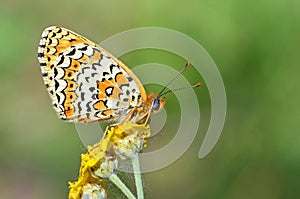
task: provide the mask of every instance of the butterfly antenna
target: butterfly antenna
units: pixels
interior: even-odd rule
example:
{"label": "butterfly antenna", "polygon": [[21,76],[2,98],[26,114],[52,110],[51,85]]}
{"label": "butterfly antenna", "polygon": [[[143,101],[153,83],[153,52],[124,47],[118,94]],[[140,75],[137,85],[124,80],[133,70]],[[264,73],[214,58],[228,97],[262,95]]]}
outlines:
{"label": "butterfly antenna", "polygon": [[158,96],[162,96],[163,93],[172,82],[179,77],[179,75],[183,73],[185,70],[189,68],[190,64],[189,60],[185,65],[184,68],[180,69],[182,70],[180,71],[167,83],[161,91],[160,91]]}
{"label": "butterfly antenna", "polygon": [[202,84],[199,82],[191,86],[181,87],[182,88],[177,88],[170,90],[167,91],[160,94],[160,96],[162,96],[172,92],[191,88],[196,88],[200,86]]}

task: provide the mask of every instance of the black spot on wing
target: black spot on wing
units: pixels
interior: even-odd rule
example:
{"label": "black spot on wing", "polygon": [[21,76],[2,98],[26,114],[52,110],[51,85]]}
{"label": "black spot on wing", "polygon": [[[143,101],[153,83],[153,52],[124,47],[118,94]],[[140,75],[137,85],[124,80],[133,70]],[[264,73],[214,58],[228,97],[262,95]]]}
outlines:
{"label": "black spot on wing", "polygon": [[57,80],[54,80],[55,84],[55,90],[57,90],[59,86],[59,84]]}
{"label": "black spot on wing", "polygon": [[60,104],[60,97],[57,93],[56,96],[57,100]]}
{"label": "black spot on wing", "polygon": [[90,97],[94,100],[97,100],[97,96],[98,95],[94,94]]}
{"label": "black spot on wing", "polygon": [[85,93],[83,92],[81,92],[81,101],[84,101],[85,99]]}
{"label": "black spot on wing", "polygon": [[85,70],[89,70],[89,67],[83,67],[82,70],[83,75],[85,72]]}
{"label": "black spot on wing", "polygon": [[81,82],[78,89],[81,91],[82,89],[83,83]]}
{"label": "black spot on wing", "polygon": [[93,50],[98,52],[102,55],[101,51],[97,48],[93,47]]}
{"label": "black spot on wing", "polygon": [[80,114],[82,110],[81,106],[81,102],[78,102],[78,108]]}
{"label": "black spot on wing", "polygon": [[38,53],[38,57],[44,57],[44,53]]}
{"label": "black spot on wing", "polygon": [[76,49],[74,48],[67,54],[65,55],[70,56],[71,56],[75,55]]}
{"label": "black spot on wing", "polygon": [[109,73],[107,72],[103,72],[103,76],[109,75]]}
{"label": "black spot on wing", "polygon": [[91,101],[86,104],[87,110],[87,111],[91,111],[91,109],[90,104],[93,102]]}
{"label": "black spot on wing", "polygon": [[100,100],[104,103],[105,107],[107,107],[107,100]]}
{"label": "black spot on wing", "polygon": [[118,68],[117,65],[111,64],[109,68],[110,68],[110,72],[113,73],[113,68],[116,67]]}
{"label": "black spot on wing", "polygon": [[[107,116],[104,111],[100,111],[101,115],[106,116]],[[98,112],[98,114],[99,114],[99,113]]]}
{"label": "black spot on wing", "polygon": [[85,46],[81,48],[78,48],[78,50],[85,51],[87,50],[87,46]]}
{"label": "black spot on wing", "polygon": [[101,66],[101,65],[97,63],[93,63],[92,65],[92,69],[96,71],[97,71],[97,67]]}
{"label": "black spot on wing", "polygon": [[64,61],[65,57],[63,55],[62,57],[61,55],[60,60],[57,65],[61,65]]}
{"label": "black spot on wing", "polygon": [[56,77],[58,73],[57,68],[54,68],[54,77]]}
{"label": "black spot on wing", "polygon": [[66,37],[71,34],[67,31],[65,37]]}
{"label": "black spot on wing", "polygon": [[95,91],[95,87],[91,87],[89,88],[90,92],[94,92]]}
{"label": "black spot on wing", "polygon": [[129,82],[133,81],[133,80],[129,75],[127,78]]}
{"label": "black spot on wing", "polygon": [[48,45],[51,45],[52,41],[52,39],[49,39],[48,41]]}

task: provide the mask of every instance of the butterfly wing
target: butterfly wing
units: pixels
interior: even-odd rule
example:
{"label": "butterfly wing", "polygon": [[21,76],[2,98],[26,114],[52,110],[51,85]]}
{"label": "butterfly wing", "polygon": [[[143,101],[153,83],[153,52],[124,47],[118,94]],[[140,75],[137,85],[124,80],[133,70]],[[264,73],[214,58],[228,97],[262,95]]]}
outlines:
{"label": "butterfly wing", "polygon": [[61,119],[71,121],[92,121],[112,119],[118,120],[121,116],[129,113],[132,108],[141,106],[147,99],[146,93],[141,83],[129,68],[105,50],[93,42],[69,30],[59,27],[54,26],[46,28],[42,34],[38,49],[38,58],[40,65],[44,82],[52,101],[53,106]]}

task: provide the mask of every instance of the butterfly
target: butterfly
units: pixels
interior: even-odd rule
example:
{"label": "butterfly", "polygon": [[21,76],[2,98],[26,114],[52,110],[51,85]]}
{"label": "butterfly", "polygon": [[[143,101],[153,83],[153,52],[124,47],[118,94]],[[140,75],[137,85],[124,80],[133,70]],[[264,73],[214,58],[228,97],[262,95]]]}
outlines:
{"label": "butterfly", "polygon": [[[90,150],[83,162],[79,179],[74,183],[70,183],[70,198],[77,197],[78,195],[95,193],[104,198],[106,194],[105,189],[100,178],[103,178],[102,174],[112,176],[111,172],[104,171],[104,173],[92,172],[91,168],[96,169],[106,164],[98,161],[109,153],[104,153],[109,147],[104,146],[110,139],[109,135],[115,134],[112,140],[116,154],[121,157],[137,157],[135,151],[131,151],[136,145],[140,151],[145,139],[140,140],[138,136],[144,136],[150,132],[147,123],[152,112],[157,112],[165,105],[165,100],[162,96],[173,91],[200,86],[200,83],[187,87],[179,88],[171,90],[166,90],[169,85],[184,71],[190,66],[189,61],[182,70],[157,94],[147,94],[142,84],[132,71],[124,64],[100,46],[80,35],[65,28],[54,26],[44,29],[38,47],[38,58],[44,83],[52,101],[52,104],[59,117],[63,120],[75,122],[90,122],[104,120],[116,120],[118,125],[115,127],[109,125],[102,138],[100,144]],[[123,127],[135,130],[133,135],[127,132]],[[141,178],[135,187],[142,188]],[[142,127],[138,126],[140,121],[146,119]],[[140,190],[138,196],[144,194]],[[112,180],[115,178],[108,177]]]}
{"label": "butterfly", "polygon": [[79,121],[89,122],[103,120],[114,120],[118,122],[128,120],[136,122],[148,117],[152,111],[158,111],[163,107],[165,100],[158,94],[153,94],[147,95],[143,85],[130,69],[123,63],[97,44],[76,33],[64,28],[56,26],[51,26],[44,30],[41,37],[38,48],[38,58],[44,82],[51,99],[53,106],[59,117],[63,120],[76,122]]}

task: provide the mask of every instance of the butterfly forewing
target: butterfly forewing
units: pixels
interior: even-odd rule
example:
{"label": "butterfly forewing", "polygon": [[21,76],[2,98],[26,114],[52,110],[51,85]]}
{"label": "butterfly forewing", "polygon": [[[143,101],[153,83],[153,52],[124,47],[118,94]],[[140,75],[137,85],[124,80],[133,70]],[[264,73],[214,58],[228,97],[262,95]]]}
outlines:
{"label": "butterfly forewing", "polygon": [[118,120],[121,116],[129,113],[132,108],[141,106],[146,99],[146,94],[142,85],[133,73],[125,65],[99,46],[85,38],[69,30],[60,27],[52,26],[43,31],[38,50],[38,58],[40,63],[43,79],[48,92],[51,98],[53,106],[61,119],[72,121],[93,121],[111,119]]}

